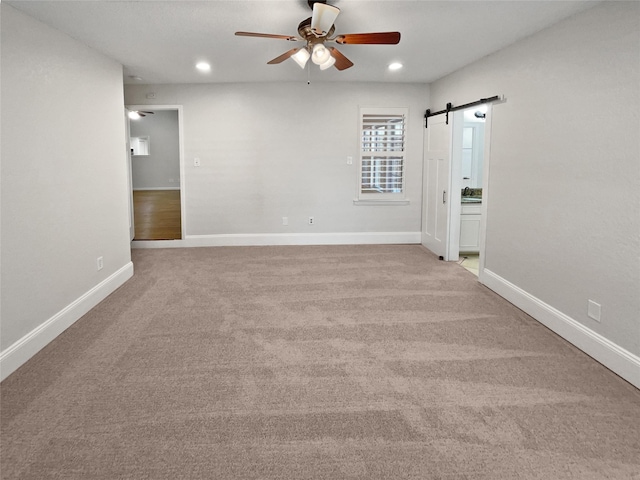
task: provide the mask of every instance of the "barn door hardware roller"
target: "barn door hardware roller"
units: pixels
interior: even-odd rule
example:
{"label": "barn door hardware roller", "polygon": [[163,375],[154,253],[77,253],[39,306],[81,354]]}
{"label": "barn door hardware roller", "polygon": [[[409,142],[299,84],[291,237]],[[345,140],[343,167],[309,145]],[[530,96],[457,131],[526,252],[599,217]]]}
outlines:
{"label": "barn door hardware roller", "polygon": [[449,113],[455,111],[465,109],[495,101],[501,99],[500,95],[487,98],[482,98],[476,101],[454,107],[450,102],[446,104],[446,108],[437,112],[433,112],[429,109],[426,110],[425,115],[425,128],[428,128],[428,118],[434,116],[446,113],[446,124],[450,123],[449,122]]}

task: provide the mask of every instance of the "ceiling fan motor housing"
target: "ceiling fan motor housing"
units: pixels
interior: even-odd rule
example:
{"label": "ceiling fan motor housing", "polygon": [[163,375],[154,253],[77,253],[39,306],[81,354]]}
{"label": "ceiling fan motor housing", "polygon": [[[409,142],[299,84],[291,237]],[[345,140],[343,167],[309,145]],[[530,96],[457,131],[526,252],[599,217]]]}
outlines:
{"label": "ceiling fan motor housing", "polygon": [[326,0],[307,0],[307,2],[310,8],[313,10],[313,7],[315,3],[317,3],[326,4]]}
{"label": "ceiling fan motor housing", "polygon": [[311,22],[312,18],[310,17],[301,22],[298,27],[298,32],[301,38],[307,41],[307,48],[312,49],[315,44],[324,43],[326,39],[332,35],[335,31],[335,25],[332,26],[326,35],[320,36],[316,36],[311,27]]}

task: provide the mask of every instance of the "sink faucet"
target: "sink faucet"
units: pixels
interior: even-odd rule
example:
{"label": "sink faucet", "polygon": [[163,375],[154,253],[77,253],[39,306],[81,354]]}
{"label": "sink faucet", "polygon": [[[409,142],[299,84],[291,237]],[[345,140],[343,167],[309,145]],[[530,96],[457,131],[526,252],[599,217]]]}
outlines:
{"label": "sink faucet", "polygon": [[470,189],[467,185],[467,187],[465,187],[463,192],[463,196],[467,196],[470,195]]}

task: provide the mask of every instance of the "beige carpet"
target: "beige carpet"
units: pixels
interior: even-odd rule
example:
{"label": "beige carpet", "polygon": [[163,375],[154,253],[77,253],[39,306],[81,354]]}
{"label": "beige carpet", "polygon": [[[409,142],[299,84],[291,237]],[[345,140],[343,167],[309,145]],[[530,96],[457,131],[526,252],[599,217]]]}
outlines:
{"label": "beige carpet", "polygon": [[474,276],[457,264],[442,262],[418,246],[312,246],[134,250],[135,277],[2,383],[1,479],[14,479],[504,479],[640,479],[640,392],[478,283]]}

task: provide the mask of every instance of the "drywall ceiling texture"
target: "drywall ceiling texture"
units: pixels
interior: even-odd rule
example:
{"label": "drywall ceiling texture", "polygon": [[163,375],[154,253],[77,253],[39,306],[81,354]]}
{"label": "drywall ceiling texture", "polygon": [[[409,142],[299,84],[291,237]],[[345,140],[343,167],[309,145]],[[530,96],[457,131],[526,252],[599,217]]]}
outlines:
{"label": "drywall ceiling texture", "polygon": [[[130,261],[128,230],[127,180],[122,76],[120,64],[2,3],[2,19],[2,114],[2,216],[2,340],[1,347],[3,351],[73,303]],[[97,259],[103,257],[104,269],[97,271]]]}
{"label": "drywall ceiling texture", "polygon": [[[491,155],[486,253],[486,267],[508,281],[636,355],[640,354],[640,202],[636,193],[640,182],[638,133],[640,129],[640,62],[639,4],[635,2],[606,2],[461,70],[431,85],[432,107],[438,110],[447,102],[458,104],[481,97],[503,94],[507,100],[493,107]],[[588,298],[602,305],[602,316],[600,324],[587,316]]]}
{"label": "drywall ceiling texture", "polygon": [[[159,84],[241,82],[281,82],[306,80],[308,74],[290,59],[278,65],[267,65],[268,61],[301,44],[275,39],[236,37],[234,31],[250,31],[297,36],[297,25],[312,14],[306,0],[124,1],[37,1],[9,0],[11,4],[124,64],[125,82],[136,84],[129,76],[141,76],[144,83]],[[595,2],[582,0],[562,1],[506,1],[331,0],[342,10],[336,21],[336,34],[363,32],[400,31],[403,36],[399,45],[343,45],[339,49],[356,64],[345,72],[333,68],[320,73],[315,65],[311,67],[314,81],[353,82],[427,83],[500,49],[572,14],[592,6]],[[193,69],[195,62],[208,60],[213,66],[211,73],[203,74]],[[406,67],[401,71],[389,72],[386,67],[393,61],[402,61]]]}
{"label": "drywall ceiling texture", "polygon": [[174,189],[180,186],[179,140],[178,129],[178,110],[154,110],[153,113],[136,120],[130,120],[130,137],[143,136],[148,136],[150,141],[150,151],[148,156],[132,156],[132,180],[134,189],[142,189],[149,188],[154,189],[169,188]]}
{"label": "drywall ceiling texture", "polygon": [[[292,82],[285,83],[151,86],[126,86],[125,93],[126,104],[149,104],[145,94],[155,92],[154,104],[184,105],[185,178],[183,195],[186,203],[186,235],[302,233],[311,234],[346,232],[420,232],[423,118],[428,100],[427,85],[400,84],[396,85],[367,83],[339,85]],[[409,107],[406,160],[406,195],[411,204],[403,206],[354,206],[353,201],[357,195],[359,106]],[[308,216],[315,217],[315,225],[308,226]],[[201,167],[194,167],[194,157],[200,158]],[[281,224],[284,216],[290,221],[288,227]],[[347,165],[347,156],[353,156],[353,165]]]}

